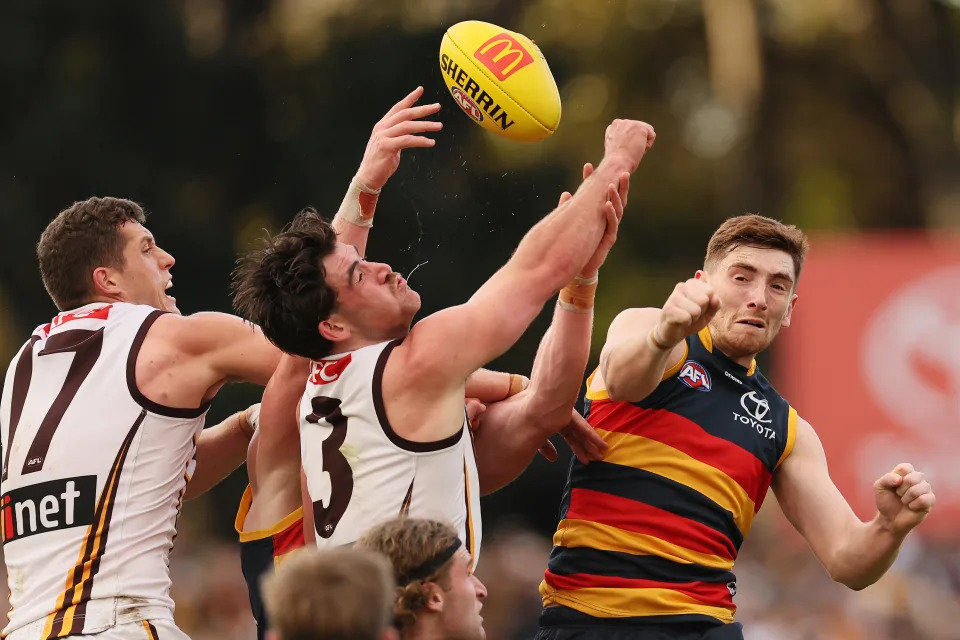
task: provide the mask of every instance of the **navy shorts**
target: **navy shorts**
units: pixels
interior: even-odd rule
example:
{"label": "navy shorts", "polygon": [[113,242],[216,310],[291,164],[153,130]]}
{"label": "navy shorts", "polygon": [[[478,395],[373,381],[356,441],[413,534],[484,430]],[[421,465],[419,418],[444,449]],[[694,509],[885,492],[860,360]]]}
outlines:
{"label": "navy shorts", "polygon": [[698,620],[644,621],[631,622],[592,618],[579,613],[565,607],[551,607],[541,615],[541,626],[534,640],[743,640],[742,625],[736,622],[727,624],[702,618]]}

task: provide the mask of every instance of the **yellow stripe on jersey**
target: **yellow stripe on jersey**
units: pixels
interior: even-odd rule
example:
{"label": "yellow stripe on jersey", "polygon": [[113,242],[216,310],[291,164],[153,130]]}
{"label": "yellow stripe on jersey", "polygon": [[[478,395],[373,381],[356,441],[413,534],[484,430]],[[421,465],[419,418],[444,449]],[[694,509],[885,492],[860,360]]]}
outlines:
{"label": "yellow stripe on jersey", "polygon": [[[585,397],[588,400],[609,400],[609,394],[602,382],[602,375],[600,380],[597,380],[597,386],[593,384],[599,372],[599,368],[596,368],[587,379]],[[661,382],[675,375],[679,372],[686,360],[689,353],[689,346],[685,341],[683,344],[684,348],[681,355],[676,362],[668,367],[664,372],[661,378]]]}
{"label": "yellow stripe on jersey", "polygon": [[790,455],[794,446],[797,432],[798,413],[791,405],[788,410],[787,431],[787,440],[783,452],[775,465],[774,469],[778,468],[783,461]]}
{"label": "yellow stripe on jersey", "polygon": [[621,552],[636,555],[648,555],[661,557],[677,563],[692,564],[729,571],[733,565],[733,560],[719,556],[691,550],[651,535],[624,530],[613,526],[590,521],[575,519],[564,519],[560,524],[554,539],[554,545],[568,547],[585,547],[599,550]]}
{"label": "yellow stripe on jersey", "polygon": [[473,572],[476,566],[475,535],[473,526],[472,511],[472,506],[470,496],[470,478],[466,458],[464,461],[464,479],[465,483],[464,488],[465,492],[466,516],[466,535],[467,537],[466,544],[471,556],[471,560],[470,571]]}
{"label": "yellow stripe on jersey", "polygon": [[664,381],[678,373],[687,359],[689,352],[689,344],[685,341],[683,342],[684,348],[681,356],[676,363],[667,368],[664,372],[660,381]]}
{"label": "yellow stripe on jersey", "polygon": [[303,519],[303,507],[301,506],[268,528],[254,531],[244,531],[245,521],[252,503],[252,487],[248,484],[243,494],[235,521],[235,529],[239,536],[239,542],[245,542],[269,538],[284,531],[297,521]]}
{"label": "yellow stripe on jersey", "polygon": [[599,371],[597,367],[590,375],[587,379],[585,397],[588,400],[606,400],[610,398],[605,388],[598,389],[594,389],[593,382]]}
{"label": "yellow stripe on jersey", "polygon": [[704,327],[697,333],[700,339],[702,344],[707,351],[711,353],[713,352],[713,347],[712,336],[710,332],[709,327]]}
{"label": "yellow stripe on jersey", "polygon": [[544,606],[555,605],[563,605],[595,617],[606,618],[634,617],[638,615],[673,615],[696,614],[709,616],[728,623],[733,621],[733,615],[728,608],[705,605],[696,599],[674,590],[661,588],[586,588],[574,590],[559,590],[551,588],[544,580],[540,586]]}
{"label": "yellow stripe on jersey", "polygon": [[659,475],[689,487],[702,494],[733,515],[734,520],[743,535],[748,534],[755,512],[755,505],[744,489],[724,472],[700,461],[679,450],[654,440],[631,434],[612,432],[597,428],[597,432],[610,446],[604,458],[605,462],[636,468]]}
{"label": "yellow stripe on jersey", "polygon": [[[119,481],[119,470],[120,464],[117,464],[112,471],[109,488],[97,527],[91,552],[83,565],[81,580],[74,586],[69,608],[64,612],[63,625],[64,630],[70,630],[73,624],[73,617],[82,596],[83,586],[92,576],[93,562],[99,557],[103,550],[103,539],[109,520],[108,516],[112,502],[111,498],[115,498],[115,486]],[[127,443],[118,459],[118,463],[122,463],[130,443]]]}
{"label": "yellow stripe on jersey", "polygon": [[[68,572],[65,590],[58,599],[56,609],[48,615],[43,632],[44,638],[66,637],[73,625],[74,614],[82,594],[84,582],[90,577],[93,561],[97,556],[97,550],[100,545],[106,524],[114,488],[119,478],[119,471],[125,458],[125,454],[130,442],[126,441],[123,446],[109,474],[96,509],[100,516],[98,521],[90,525],[83,539],[77,565]],[[60,630],[54,636],[53,627],[59,611],[64,611]],[[78,567],[83,567],[79,580],[74,578]],[[88,554],[87,548],[92,535],[93,541]]]}
{"label": "yellow stripe on jersey", "polygon": [[159,640],[154,628],[152,626],[147,620],[141,620],[142,624],[146,632],[147,632],[147,636],[149,640]]}

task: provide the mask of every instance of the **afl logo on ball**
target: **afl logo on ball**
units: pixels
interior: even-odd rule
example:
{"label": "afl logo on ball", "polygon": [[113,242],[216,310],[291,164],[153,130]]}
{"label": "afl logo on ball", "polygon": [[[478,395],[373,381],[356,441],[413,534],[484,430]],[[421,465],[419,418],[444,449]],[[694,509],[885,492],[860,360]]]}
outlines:
{"label": "afl logo on ball", "polygon": [[699,363],[692,360],[687,360],[682,366],[678,377],[684,384],[693,389],[706,392],[710,391],[711,387],[711,381],[708,371]]}
{"label": "afl logo on ball", "polygon": [[478,122],[483,122],[483,113],[477,105],[464,91],[457,87],[452,87],[451,90],[452,96],[459,106],[471,117]]}

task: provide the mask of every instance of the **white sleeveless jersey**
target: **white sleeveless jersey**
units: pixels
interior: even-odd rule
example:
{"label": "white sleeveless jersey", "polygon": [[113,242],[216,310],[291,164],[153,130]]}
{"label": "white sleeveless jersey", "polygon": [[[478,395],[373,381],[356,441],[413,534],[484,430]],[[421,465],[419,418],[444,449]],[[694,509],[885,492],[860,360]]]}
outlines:
{"label": "white sleeveless jersey", "polygon": [[313,362],[310,376],[299,408],[302,462],[313,506],[317,547],[326,548],[354,543],[371,527],[401,514],[444,521],[457,529],[475,564],[479,555],[481,536],[481,524],[477,470],[471,436],[465,413],[461,429],[454,435],[443,440],[425,443],[409,441],[396,434],[387,419],[382,397],[382,376],[389,354],[401,341],[373,345]]}
{"label": "white sleeveless jersey", "polygon": [[173,619],[168,560],[185,487],[195,467],[196,439],[202,428],[206,409],[168,409],[146,399],[135,386],[135,361],[148,329],[162,312],[147,306],[102,303],[59,314],[50,324],[37,328],[10,364],[5,380],[0,411],[3,465],[0,483],[0,528],[11,596],[10,622],[2,637],[14,640],[36,640],[92,633],[141,619]]}

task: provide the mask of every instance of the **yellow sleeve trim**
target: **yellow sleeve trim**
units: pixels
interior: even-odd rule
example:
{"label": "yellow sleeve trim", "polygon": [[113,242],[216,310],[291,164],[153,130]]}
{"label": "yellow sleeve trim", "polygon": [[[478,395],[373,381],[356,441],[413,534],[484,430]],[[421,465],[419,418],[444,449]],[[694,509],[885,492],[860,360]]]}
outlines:
{"label": "yellow sleeve trim", "polygon": [[790,455],[794,446],[796,437],[797,430],[798,412],[791,406],[789,409],[787,427],[788,431],[787,436],[787,441],[783,452],[775,466],[774,469],[778,468],[783,461]]}
{"label": "yellow sleeve trim", "polygon": [[609,400],[609,395],[606,389],[594,390],[592,388],[592,382],[599,371],[599,367],[593,371],[587,379],[585,397],[588,400]]}
{"label": "yellow sleeve trim", "polygon": [[292,525],[303,518],[303,506],[299,507],[269,528],[255,531],[244,531],[243,527],[252,502],[252,487],[248,484],[242,497],[235,522],[235,529],[238,534],[240,543],[268,538],[280,533],[287,529]]}
{"label": "yellow sleeve trim", "polygon": [[703,345],[708,352],[712,353],[713,350],[712,335],[710,334],[709,327],[705,327],[699,331],[698,335]]}
{"label": "yellow sleeve trim", "polygon": [[678,361],[667,369],[665,371],[661,379],[661,382],[675,375],[679,372],[686,360],[689,353],[689,344],[684,340],[684,349],[682,354]]}

